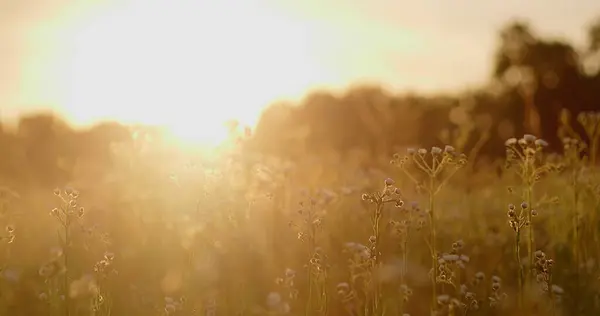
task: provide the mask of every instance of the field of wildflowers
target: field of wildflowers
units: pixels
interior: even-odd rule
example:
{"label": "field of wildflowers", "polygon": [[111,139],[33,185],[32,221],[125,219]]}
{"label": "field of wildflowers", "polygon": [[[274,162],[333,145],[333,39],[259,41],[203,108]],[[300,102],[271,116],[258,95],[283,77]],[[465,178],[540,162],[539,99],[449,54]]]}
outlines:
{"label": "field of wildflowers", "polygon": [[504,168],[472,168],[473,155],[464,155],[450,143],[431,148],[407,148],[373,170],[315,159],[290,162],[252,152],[243,136],[214,152],[178,150],[166,143],[137,136],[135,146],[115,149],[114,172],[92,177],[87,173],[68,187],[49,192],[19,192],[3,188],[1,210],[6,229],[2,237],[2,274],[0,280],[0,315],[357,315],[600,315],[600,175],[596,168],[600,134],[600,113],[582,113],[578,120],[588,135],[577,135],[570,126],[562,126],[564,151],[549,154],[546,141],[529,134],[507,140]]}

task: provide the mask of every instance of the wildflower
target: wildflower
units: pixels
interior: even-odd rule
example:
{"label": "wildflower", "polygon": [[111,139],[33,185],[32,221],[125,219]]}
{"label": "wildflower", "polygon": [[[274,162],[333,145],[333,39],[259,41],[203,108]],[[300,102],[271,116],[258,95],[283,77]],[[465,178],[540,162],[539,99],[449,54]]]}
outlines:
{"label": "wildflower", "polygon": [[445,295],[445,294],[443,295],[439,295],[437,298],[437,300],[438,304],[442,305],[447,303],[450,299],[449,295]]}
{"label": "wildflower", "polygon": [[404,202],[401,200],[397,200],[395,203],[395,207],[400,208],[402,208],[404,206]]}
{"label": "wildflower", "polygon": [[564,294],[564,289],[559,286],[555,284],[554,283],[551,287],[553,294],[557,295],[561,295]]}
{"label": "wildflower", "polygon": [[44,292],[38,294],[38,299],[42,301],[46,301],[48,298],[48,294]]}
{"label": "wildflower", "polygon": [[50,277],[55,271],[56,270],[54,264],[50,263],[51,264],[46,264],[40,267],[40,268],[38,271],[39,275],[46,278]]}
{"label": "wildflower", "polygon": [[266,303],[268,307],[273,308],[274,308],[280,305],[282,301],[282,299],[281,295],[277,292],[270,292],[267,296],[267,298]]}
{"label": "wildflower", "polygon": [[21,271],[13,269],[9,269],[2,271],[1,276],[4,279],[13,283],[17,283],[20,280],[21,276]]}
{"label": "wildflower", "polygon": [[444,149],[445,152],[450,154],[455,152],[455,148],[453,146],[447,145],[446,145]]}
{"label": "wildflower", "polygon": [[344,296],[345,295],[350,292],[350,287],[348,283],[344,282],[340,283],[336,286],[336,287],[338,295]]}
{"label": "wildflower", "polygon": [[287,268],[285,272],[285,275],[287,278],[291,278],[295,277],[296,273],[294,270]]}
{"label": "wildflower", "polygon": [[455,250],[459,250],[463,248],[464,246],[464,242],[463,240],[459,240],[454,243],[453,242],[452,248]]}
{"label": "wildflower", "polygon": [[498,291],[501,287],[500,283],[493,283],[492,286],[492,290],[494,291]]}
{"label": "wildflower", "polygon": [[466,300],[471,301],[475,299],[475,293],[469,292],[468,291],[465,295],[465,299],[468,299]]}
{"label": "wildflower", "polygon": [[515,138],[511,138],[509,139],[505,142],[505,146],[510,147],[508,146],[513,146],[517,144],[517,139]]}
{"label": "wildflower", "polygon": [[529,134],[525,134],[523,137],[523,138],[526,142],[531,143],[535,142],[537,138],[533,135]]}
{"label": "wildflower", "polygon": [[57,208],[53,208],[50,212],[50,214],[54,216],[58,216],[59,214],[59,209]]}
{"label": "wildflower", "polygon": [[536,145],[540,147],[547,147],[549,145],[545,140],[541,139],[537,139],[536,141],[535,139],[535,145]]}
{"label": "wildflower", "polygon": [[356,243],[352,242],[348,242],[344,244],[345,248],[349,249],[347,250],[352,250],[356,247]]}
{"label": "wildflower", "polygon": [[447,254],[442,257],[445,261],[451,261],[449,262],[458,261],[460,257],[458,255],[452,254]]}
{"label": "wildflower", "polygon": [[545,256],[544,252],[540,250],[537,250],[535,253],[535,257],[538,259],[543,259]]}
{"label": "wildflower", "polygon": [[291,307],[290,307],[289,303],[285,302],[284,303],[280,305],[279,312],[282,314],[287,314],[291,311]]}
{"label": "wildflower", "polygon": [[388,177],[385,181],[385,185],[388,187],[389,187],[395,184],[395,181],[393,179],[389,178]]}
{"label": "wildflower", "polygon": [[177,308],[175,304],[166,304],[165,307],[165,312],[168,314],[172,314],[176,312]]}
{"label": "wildflower", "polygon": [[112,261],[114,258],[114,253],[110,252],[106,252],[104,256],[105,259],[109,261]]}
{"label": "wildflower", "polygon": [[414,148],[408,148],[407,150],[407,154],[412,155],[416,154],[417,152],[418,151]]}
{"label": "wildflower", "polygon": [[483,281],[485,278],[485,274],[482,272],[477,272],[475,275],[475,279],[479,281]]}
{"label": "wildflower", "polygon": [[438,155],[442,153],[442,149],[438,147],[432,147],[431,152],[434,155]]}

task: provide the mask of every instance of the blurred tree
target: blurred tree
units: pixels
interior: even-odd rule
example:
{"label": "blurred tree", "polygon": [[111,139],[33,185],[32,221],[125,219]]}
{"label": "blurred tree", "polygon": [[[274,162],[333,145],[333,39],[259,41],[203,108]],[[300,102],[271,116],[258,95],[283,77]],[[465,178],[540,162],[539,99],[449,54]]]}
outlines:
{"label": "blurred tree", "polygon": [[73,139],[74,131],[64,122],[59,120],[54,116],[50,114],[37,114],[39,115],[26,116],[21,119],[18,125],[17,135],[21,143],[31,185],[53,186],[57,187],[66,185],[70,177],[71,169],[74,164],[77,154],[73,145]]}
{"label": "blurred tree", "polygon": [[535,37],[527,24],[519,20],[511,23],[500,32],[500,46],[498,50],[494,70],[494,75],[510,87],[519,95],[524,122],[522,127],[523,131],[541,136],[549,140],[555,147],[559,143],[556,133],[558,126],[558,116],[562,108],[567,108],[576,113],[581,109],[582,97],[586,92],[581,89],[584,78],[581,71],[578,55],[570,45],[559,41],[547,41]]}
{"label": "blurred tree", "polygon": [[585,64],[587,73],[592,76],[598,76],[600,72],[600,16],[591,24],[588,30],[588,43],[587,47]]}
{"label": "blurred tree", "polygon": [[308,136],[310,127],[307,125],[302,125],[296,118],[296,113],[301,110],[292,104],[284,103],[276,103],[266,108],[261,115],[253,133],[252,144],[255,150],[271,155],[279,154],[289,158],[294,156],[297,157],[304,151],[304,144]]}

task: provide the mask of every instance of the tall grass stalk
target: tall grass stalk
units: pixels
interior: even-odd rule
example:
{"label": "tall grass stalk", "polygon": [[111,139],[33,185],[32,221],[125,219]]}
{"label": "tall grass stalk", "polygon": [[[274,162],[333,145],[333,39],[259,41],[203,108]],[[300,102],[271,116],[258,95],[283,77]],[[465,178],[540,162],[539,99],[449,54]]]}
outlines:
{"label": "tall grass stalk", "polygon": [[[511,217],[510,225],[516,231],[516,237],[515,252],[518,257],[517,261],[519,265],[519,301],[519,306],[522,306],[524,290],[530,290],[532,283],[532,274],[535,262],[534,254],[535,250],[535,232],[532,218],[536,215],[534,193],[535,184],[550,172],[557,170],[558,165],[547,162],[543,154],[543,149],[548,146],[547,142],[534,136],[526,133],[522,138],[518,139],[514,138],[508,139],[505,144],[507,149],[506,168],[516,167],[515,173],[517,174],[523,187],[523,202],[521,206],[521,211],[518,217]],[[526,242],[528,258],[527,269],[523,272],[520,253],[521,228],[526,227],[528,237]]]}
{"label": "tall grass stalk", "polygon": [[363,194],[363,200],[367,201],[374,204],[374,209],[370,216],[372,232],[369,239],[370,249],[369,268],[368,266],[371,281],[368,302],[365,307],[365,313],[368,315],[382,315],[384,312],[382,286],[380,277],[374,279],[373,276],[378,275],[382,264],[382,251],[381,247],[382,233],[382,225],[383,213],[385,205],[392,203],[399,208],[403,207],[404,203],[401,198],[400,189],[396,187],[393,179],[389,178],[385,180],[383,190],[370,194]]}
{"label": "tall grass stalk", "polygon": [[[438,266],[437,231],[437,220],[436,197],[442,188],[460,167],[466,166],[467,160],[465,155],[457,155],[453,146],[446,146],[444,150],[438,147],[434,147],[429,151],[423,148],[417,150],[413,149],[409,149],[407,155],[401,158],[397,154],[392,162],[400,166],[406,176],[418,187],[424,188],[428,196],[428,209],[430,228],[430,237],[428,243],[432,260],[431,275],[431,285],[432,289],[431,308],[432,313],[435,312],[438,300],[437,286]],[[408,164],[414,165],[427,178],[425,185],[407,168]]]}

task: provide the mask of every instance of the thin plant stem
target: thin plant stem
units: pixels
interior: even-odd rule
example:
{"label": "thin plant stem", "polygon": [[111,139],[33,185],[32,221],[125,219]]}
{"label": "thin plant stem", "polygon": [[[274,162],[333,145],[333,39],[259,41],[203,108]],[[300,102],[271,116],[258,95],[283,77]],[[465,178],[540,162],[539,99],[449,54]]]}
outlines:
{"label": "thin plant stem", "polygon": [[437,260],[436,237],[435,198],[435,193],[434,188],[435,182],[435,178],[431,175],[429,186],[429,204],[431,229],[430,234],[431,255],[432,259],[432,267],[433,269],[431,278],[432,292],[432,311],[434,310],[437,303],[437,276],[438,264]]}

